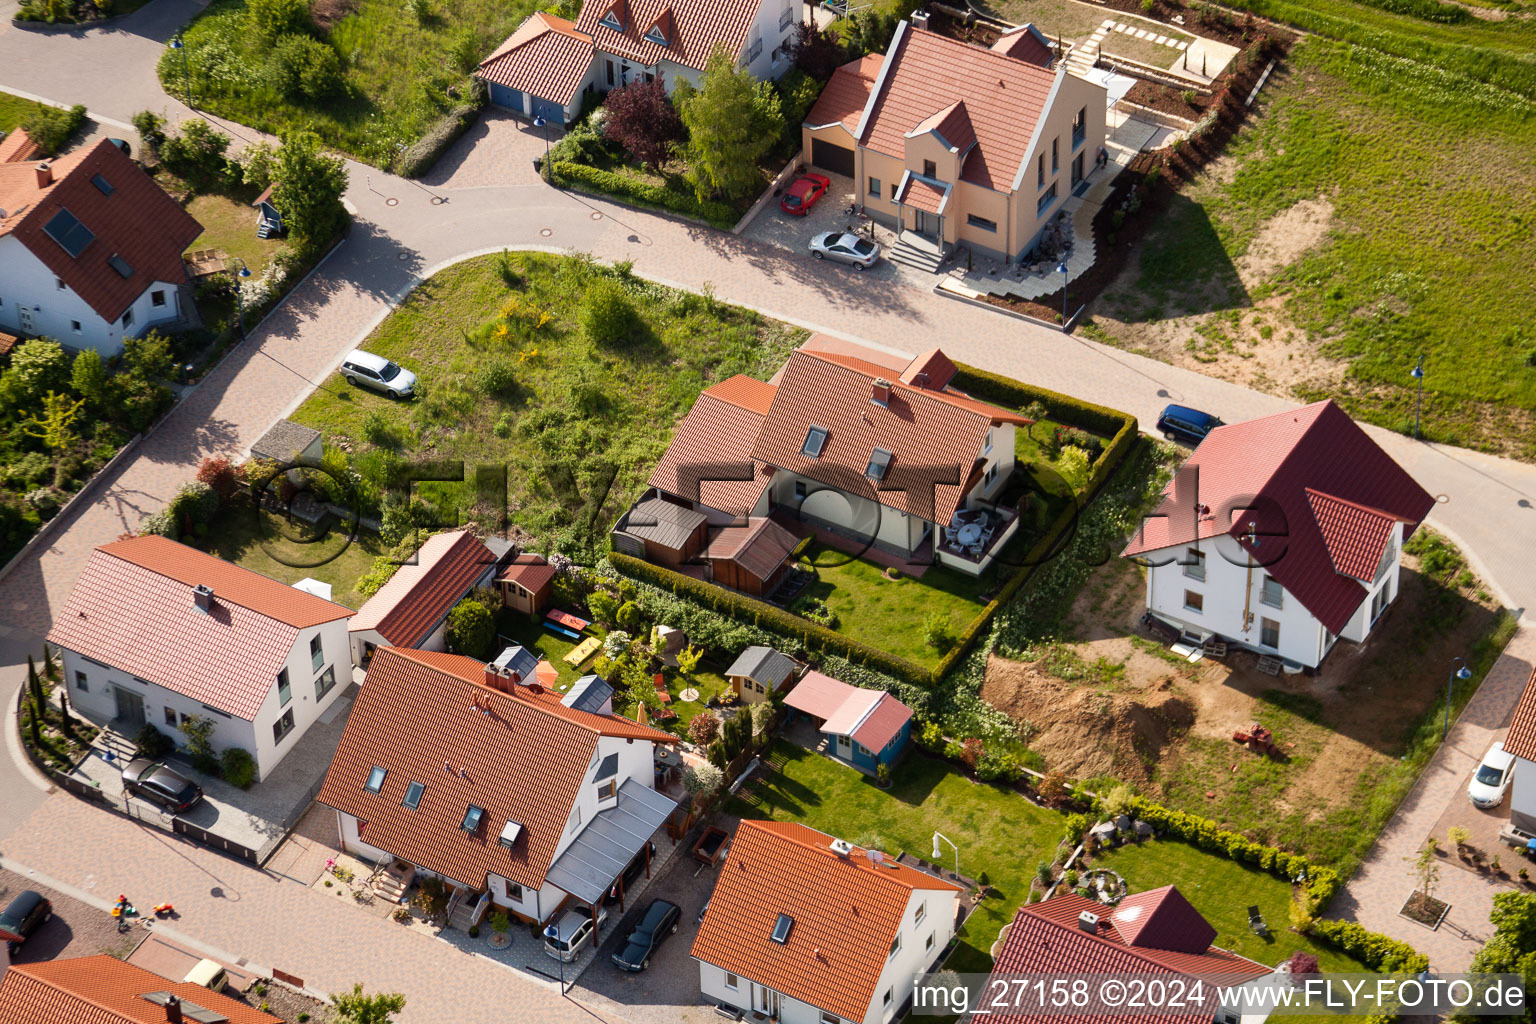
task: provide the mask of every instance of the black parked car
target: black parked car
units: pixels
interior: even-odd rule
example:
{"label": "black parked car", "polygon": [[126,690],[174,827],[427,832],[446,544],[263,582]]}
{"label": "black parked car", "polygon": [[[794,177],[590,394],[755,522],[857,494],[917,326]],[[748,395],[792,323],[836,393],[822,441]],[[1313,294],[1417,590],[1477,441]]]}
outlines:
{"label": "black parked car", "polygon": [[[625,868],[621,874],[620,878],[615,880],[604,899],[604,905],[618,902],[620,898],[620,881],[624,893],[630,892],[636,879],[644,872],[647,864],[647,850],[642,849]],[[650,860],[654,860],[656,853],[655,843],[648,843]]]}
{"label": "black parked car", "polygon": [[26,890],[17,896],[0,915],[0,938],[7,940],[9,952],[14,956],[23,942],[52,917],[51,902],[36,891]]}
{"label": "black parked car", "polygon": [[1171,404],[1163,410],[1157,422],[1157,428],[1166,439],[1197,446],[1210,432],[1224,423],[1214,415],[1187,407]]}
{"label": "black parked car", "polygon": [[123,771],[123,780],[126,790],[131,794],[158,804],[175,814],[180,814],[196,805],[204,797],[201,788],[164,764],[148,758],[137,758],[129,763]]}
{"label": "black parked car", "polygon": [[682,912],[677,905],[657,898],[648,907],[643,916],[628,936],[624,948],[612,956],[613,963],[621,969],[630,972],[638,972],[647,969],[652,956],[668,936],[676,932]]}

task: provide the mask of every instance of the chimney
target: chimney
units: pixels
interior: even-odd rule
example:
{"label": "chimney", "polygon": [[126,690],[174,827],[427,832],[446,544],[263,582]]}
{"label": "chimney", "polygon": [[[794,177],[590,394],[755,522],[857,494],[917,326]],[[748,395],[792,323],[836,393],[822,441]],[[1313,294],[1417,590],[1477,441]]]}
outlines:
{"label": "chimney", "polygon": [[871,401],[882,406],[888,405],[890,399],[892,387],[890,382],[882,378],[876,378],[872,386],[872,394]]}
{"label": "chimney", "polygon": [[194,605],[197,609],[206,613],[210,611],[214,596],[211,588],[204,584],[194,585],[193,591]]}
{"label": "chimney", "polygon": [[176,995],[172,994],[167,997],[165,1005],[166,1017],[167,1024],[182,1024],[184,1019],[181,1007],[181,1001]]}
{"label": "chimney", "polygon": [[1078,917],[1077,921],[1079,929],[1090,934],[1097,934],[1100,919],[1098,915],[1090,911],[1082,911]]}
{"label": "chimney", "polygon": [[35,169],[38,188],[46,188],[52,184],[53,180],[51,166],[46,160],[38,164]]}
{"label": "chimney", "polygon": [[484,667],[484,685],[492,689],[502,690],[501,686],[498,666],[488,662]]}

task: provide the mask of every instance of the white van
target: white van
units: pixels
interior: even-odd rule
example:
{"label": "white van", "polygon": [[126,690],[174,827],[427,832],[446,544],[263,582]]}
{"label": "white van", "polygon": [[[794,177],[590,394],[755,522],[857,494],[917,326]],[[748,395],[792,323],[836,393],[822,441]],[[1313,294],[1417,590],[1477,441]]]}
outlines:
{"label": "white van", "polygon": [[225,969],[215,961],[206,958],[198,961],[182,981],[186,983],[197,985],[215,992],[222,992],[228,984],[228,979]]}
{"label": "white van", "polygon": [[[560,914],[556,921],[544,929],[544,949],[547,955],[560,961],[568,963],[577,959],[588,944],[593,942],[595,930],[590,909],[581,904]],[[606,908],[599,908],[597,915],[597,928],[605,923],[608,915]]]}

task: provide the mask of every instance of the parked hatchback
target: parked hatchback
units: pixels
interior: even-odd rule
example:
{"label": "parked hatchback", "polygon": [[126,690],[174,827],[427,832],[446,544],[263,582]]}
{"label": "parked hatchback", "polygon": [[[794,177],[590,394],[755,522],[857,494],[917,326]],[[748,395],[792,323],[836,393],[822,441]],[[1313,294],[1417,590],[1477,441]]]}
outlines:
{"label": "parked hatchback", "polygon": [[826,193],[830,187],[830,180],[825,176],[813,173],[803,175],[793,182],[781,198],[780,206],[783,211],[794,216],[805,216],[809,211]]}
{"label": "parked hatchback", "polygon": [[1157,422],[1157,428],[1166,439],[1193,445],[1198,445],[1210,432],[1223,424],[1221,420],[1213,415],[1187,407],[1170,404],[1164,409]]}
{"label": "parked hatchback", "polygon": [[612,962],[624,971],[637,972],[647,969],[651,958],[667,937],[676,932],[681,915],[680,907],[663,899],[656,899],[648,906],[645,913],[626,939],[623,949],[612,955]]}
{"label": "parked hatchback", "polygon": [[397,398],[410,397],[413,393],[417,378],[414,373],[381,356],[361,350],[354,350],[344,357],[340,368],[342,374],[350,384],[364,386]]}
{"label": "parked hatchback", "polygon": [[880,247],[871,240],[849,232],[826,232],[813,237],[808,247],[815,259],[829,259],[850,264],[857,270],[861,271],[875,264],[880,258]]}
{"label": "parked hatchback", "polygon": [[1515,757],[1504,750],[1501,741],[1492,745],[1479,764],[1468,786],[1468,795],[1473,806],[1482,809],[1492,809],[1500,806],[1509,790],[1515,770]]}
{"label": "parked hatchback", "polygon": [[620,901],[622,882],[622,892],[627,893],[632,890],[633,884],[646,868],[647,864],[655,861],[656,851],[654,843],[648,843],[649,850],[642,849],[625,868],[618,879],[612,884],[604,899],[605,905]]}
{"label": "parked hatchback", "polygon": [[200,786],[184,777],[163,763],[147,758],[137,758],[130,762],[123,771],[123,784],[128,793],[159,805],[175,814],[183,813],[197,804],[204,797]]}
{"label": "parked hatchback", "polygon": [[608,913],[605,908],[599,907],[595,925],[591,909],[583,905],[574,907],[566,911],[544,929],[544,950],[547,955],[560,961],[569,963],[578,958],[585,947],[593,942],[596,933],[607,920]]}
{"label": "parked hatchback", "polygon": [[22,944],[39,928],[52,918],[51,902],[39,893],[32,890],[25,890],[12,900],[0,916],[0,937],[7,941],[9,952],[14,956]]}

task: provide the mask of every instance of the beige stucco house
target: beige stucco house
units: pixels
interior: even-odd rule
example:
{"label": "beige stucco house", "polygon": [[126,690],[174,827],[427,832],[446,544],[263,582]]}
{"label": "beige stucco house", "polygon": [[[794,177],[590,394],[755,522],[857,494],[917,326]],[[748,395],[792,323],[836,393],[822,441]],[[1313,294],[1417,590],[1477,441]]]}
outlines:
{"label": "beige stucco house", "polygon": [[867,57],[839,68],[803,124],[803,147],[812,165],[854,178],[856,201],[876,219],[922,237],[943,250],[958,245],[1013,260],[1029,252],[1075,190],[1092,174],[1105,137],[1106,92],[1103,86],[1072,75],[1063,64],[1052,69],[1053,53],[1038,32],[1026,24],[1004,35],[990,48],[978,47],[901,22],[885,55]]}

